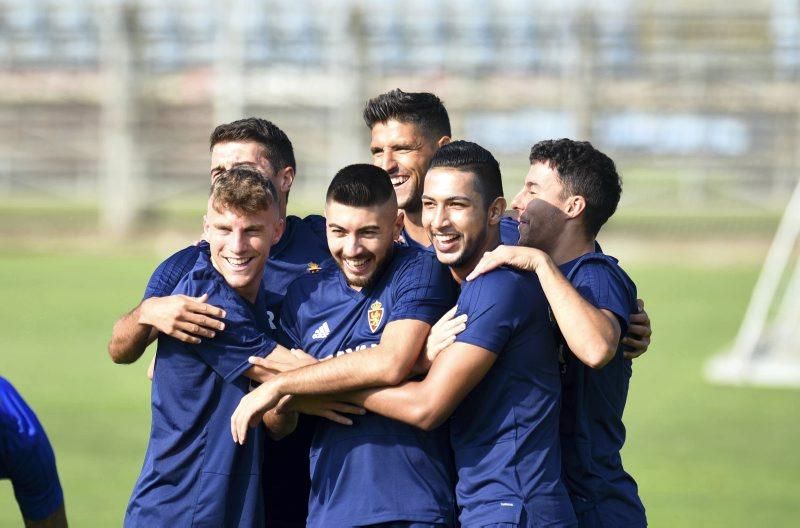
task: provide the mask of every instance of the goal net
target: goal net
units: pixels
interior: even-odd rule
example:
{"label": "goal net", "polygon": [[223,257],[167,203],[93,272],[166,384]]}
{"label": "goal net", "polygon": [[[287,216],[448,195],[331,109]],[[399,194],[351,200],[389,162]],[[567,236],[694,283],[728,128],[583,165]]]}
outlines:
{"label": "goal net", "polygon": [[[736,339],[731,349],[712,358],[706,366],[706,377],[710,382],[726,384],[800,387],[800,259],[794,258],[800,237],[800,182],[797,183],[769,250]],[[786,282],[786,288],[781,287]]]}

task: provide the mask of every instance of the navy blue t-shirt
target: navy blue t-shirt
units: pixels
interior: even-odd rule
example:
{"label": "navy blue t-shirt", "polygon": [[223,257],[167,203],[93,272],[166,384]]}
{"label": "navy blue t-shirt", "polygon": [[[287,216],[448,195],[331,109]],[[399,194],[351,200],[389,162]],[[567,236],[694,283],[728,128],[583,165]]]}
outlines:
{"label": "navy blue t-shirt", "polygon": [[[517,245],[519,239],[518,222],[510,217],[505,216],[501,218],[500,229],[501,244],[508,245]],[[410,237],[404,227],[397,244],[404,246],[414,247],[428,251],[435,252],[433,245],[422,245]]]}
{"label": "navy blue t-shirt", "polygon": [[458,300],[458,315],[466,313],[468,317],[466,329],[457,336],[456,341],[481,347],[497,355],[497,359],[487,374],[462,402],[451,417],[450,430],[458,478],[456,492],[462,526],[483,526],[496,523],[520,523],[524,526],[574,526],[575,520],[567,491],[562,481],[558,428],[561,385],[556,344],[545,297],[538,280],[534,275],[507,268],[499,268],[465,284]]}
{"label": "navy blue t-shirt", "polygon": [[15,496],[24,518],[35,521],[45,519],[54,513],[63,503],[63,494],[56,468],[54,453],[43,428],[32,410],[9,382],[0,376],[0,479],[11,479]]}
{"label": "navy blue t-shirt", "polygon": [[208,253],[201,250],[195,268],[176,285],[174,293],[194,296],[209,293],[209,302],[226,310],[225,331],[196,345],[191,345],[163,335],[159,338],[158,355],[152,386],[152,426],[142,471],[133,491],[125,518],[125,527],[176,526],[261,526],[265,521],[260,475],[264,429],[258,426],[243,446],[233,443],[230,432],[230,418],[242,397],[250,391],[250,380],[242,375],[250,366],[248,359],[252,355],[264,357],[274,349],[276,342],[271,338],[268,311],[275,310],[276,299],[261,289],[254,305],[233,290],[213,267]]}
{"label": "navy blue t-shirt", "polygon": [[[305,526],[310,485],[308,474],[308,457],[315,421],[313,417],[301,416],[296,430],[290,440],[275,441],[265,436],[266,448],[262,472],[267,526],[274,527]],[[325,218],[316,214],[302,218],[287,215],[285,231],[278,243],[271,248],[269,258],[266,263],[262,286],[267,292],[282,299],[289,284],[303,274],[316,272],[319,266],[335,266],[328,250],[325,229]],[[170,295],[180,279],[192,269],[201,250],[209,248],[207,242],[203,241],[197,246],[190,246],[176,253],[163,262],[152,275],[146,289],[144,298]],[[279,307],[277,312],[268,314],[270,329],[275,330],[278,326]]]}
{"label": "navy blue t-shirt", "polygon": [[[346,426],[327,421],[319,421],[311,450],[311,471],[312,489],[309,504],[308,527],[358,526],[395,521],[407,521],[450,524],[453,515],[452,468],[446,426],[429,432],[372,413],[353,417],[353,425]],[[355,351],[379,344],[384,326],[393,321],[408,319],[420,320],[432,324],[454,304],[456,289],[448,271],[428,252],[396,246],[390,261],[372,286],[356,291],[350,287],[339,269],[327,269],[316,275],[303,276],[290,285],[283,307],[281,324],[290,346],[298,347],[319,359]]]}
{"label": "navy blue t-shirt", "polygon": [[[625,429],[622,419],[632,372],[630,360],[624,358],[622,345],[618,347],[615,357],[600,370],[592,369],[583,364],[562,342],[563,365],[562,369],[563,397],[560,427],[563,456],[564,478],[578,516],[598,517],[604,526],[644,527],[647,523],[644,508],[638,494],[636,482],[623,468],[620,452],[625,440]],[[559,266],[561,270],[581,295],[595,307],[608,310],[616,316],[620,324],[622,337],[626,333],[630,314],[638,311],[636,286],[612,257],[596,251]]]}

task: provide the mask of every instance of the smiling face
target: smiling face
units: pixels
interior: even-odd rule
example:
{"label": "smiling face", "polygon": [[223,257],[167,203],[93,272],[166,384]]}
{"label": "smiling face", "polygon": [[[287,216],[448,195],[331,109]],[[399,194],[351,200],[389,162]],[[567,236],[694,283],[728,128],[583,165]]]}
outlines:
{"label": "smiling face", "polygon": [[273,207],[250,214],[222,206],[214,207],[210,198],[205,219],[205,239],[209,242],[212,265],[235,291],[251,302],[255,301],[271,246],[279,240],[283,230],[283,221],[279,219],[277,207]]}
{"label": "smiling face", "polygon": [[455,169],[443,167],[438,167],[430,170],[426,176],[424,191],[422,198],[422,221],[440,262],[451,267],[459,275],[465,275],[475,267],[483,252],[487,250],[489,227],[487,207],[483,203],[483,199],[475,187],[473,174]]}
{"label": "smiling face", "polygon": [[512,201],[512,207],[518,214],[520,236],[519,245],[536,248],[548,253],[553,251],[569,217],[564,211],[566,204],[563,185],[559,179],[557,171],[545,163],[535,162],[530,168],[525,178],[522,188]]}
{"label": "smiling face", "polygon": [[373,164],[382,168],[389,174],[396,194],[399,208],[408,211],[419,211],[424,178],[431,160],[438,147],[437,142],[429,139],[417,125],[391,119],[387,121],[375,123],[371,130],[371,151]]}
{"label": "smiling face", "polygon": [[343,273],[349,285],[354,289],[359,290],[372,282],[391,256],[395,240],[402,228],[402,215],[398,215],[394,199],[392,199],[381,205],[366,207],[349,206],[330,200],[326,205],[325,213],[327,228],[327,239],[329,248],[334,259]]}

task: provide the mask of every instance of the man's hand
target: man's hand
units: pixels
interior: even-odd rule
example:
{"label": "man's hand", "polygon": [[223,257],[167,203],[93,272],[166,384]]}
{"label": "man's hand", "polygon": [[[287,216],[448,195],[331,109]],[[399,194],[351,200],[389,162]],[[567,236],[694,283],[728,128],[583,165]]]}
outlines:
{"label": "man's hand", "polygon": [[467,315],[463,314],[454,318],[458,306],[455,306],[446,313],[432,326],[426,342],[425,348],[419,356],[412,370],[413,374],[418,375],[427,373],[431,365],[440,352],[446,348],[455,341],[456,336],[466,328]]}
{"label": "man's hand", "polygon": [[627,359],[633,359],[637,358],[646,352],[651,342],[652,331],[650,318],[644,308],[644,301],[641,299],[637,299],[639,312],[631,314],[626,336],[622,339],[622,343],[626,348],[623,356]]}
{"label": "man's hand", "polygon": [[216,331],[224,330],[224,323],[216,319],[225,317],[225,312],[221,309],[206,303],[208,295],[204,294],[199,297],[191,297],[184,295],[175,295],[164,297],[153,297],[142,302],[140,312],[139,323],[149,325],[155,328],[160,332],[187,343],[196,344],[200,342],[200,338],[213,338]]}
{"label": "man's hand", "polygon": [[353,421],[344,414],[362,415],[366,412],[362,407],[346,402],[338,401],[335,395],[330,395],[312,396],[308,395],[300,396],[295,395],[283,399],[276,408],[277,413],[298,412],[305,414],[322,417],[339,424],[346,425],[352,425]]}
{"label": "man's hand", "polygon": [[288,352],[274,352],[263,358],[258,356],[252,356],[248,359],[249,363],[268,373],[276,374],[293,370],[312,364],[317,363],[317,359],[301,350],[297,349],[292,349]]}
{"label": "man's hand", "polygon": [[485,253],[473,271],[467,276],[466,280],[470,281],[476,278],[480,275],[486,273],[503,265],[508,265],[518,269],[530,271],[535,273],[542,262],[549,258],[543,251],[533,248],[517,246],[509,246],[501,245],[493,250]]}
{"label": "man's hand", "polygon": [[265,413],[276,406],[284,395],[278,392],[276,386],[268,380],[246,395],[241,400],[231,417],[231,431],[234,442],[244,445],[247,437],[248,429],[257,425],[261,422]]}

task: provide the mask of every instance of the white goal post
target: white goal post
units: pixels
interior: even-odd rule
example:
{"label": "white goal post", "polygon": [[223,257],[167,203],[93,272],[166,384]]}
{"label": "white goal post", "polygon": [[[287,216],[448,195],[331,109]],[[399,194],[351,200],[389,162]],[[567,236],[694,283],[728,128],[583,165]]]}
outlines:
{"label": "white goal post", "polygon": [[[792,265],[793,255],[800,239],[800,182],[798,182],[787,206],[769,250],[736,339],[731,349],[710,359],[705,369],[706,379],[714,383],[741,385],[754,385],[792,387],[800,387],[800,258]],[[785,291],[780,295],[780,286],[788,273],[788,282]],[[770,310],[777,308],[776,316],[770,321]]]}

